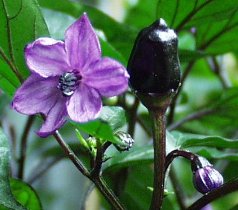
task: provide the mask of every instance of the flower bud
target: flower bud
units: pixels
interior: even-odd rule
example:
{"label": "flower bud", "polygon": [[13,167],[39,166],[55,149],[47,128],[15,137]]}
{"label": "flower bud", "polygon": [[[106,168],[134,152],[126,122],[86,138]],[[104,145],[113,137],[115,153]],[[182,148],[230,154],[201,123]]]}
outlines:
{"label": "flower bud", "polygon": [[121,143],[123,144],[114,144],[115,147],[120,151],[129,151],[129,149],[133,146],[134,142],[134,138],[133,140],[132,137],[127,133],[120,131],[115,134],[120,141],[121,139]]}
{"label": "flower bud", "polygon": [[213,210],[212,206],[209,204],[208,204],[201,209],[202,210]]}
{"label": "flower bud", "polygon": [[193,178],[193,182],[196,189],[203,194],[205,194],[215,189],[220,187],[223,183],[223,178],[221,174],[211,166],[209,165],[202,168],[197,169],[194,173]]}
{"label": "flower bud", "polygon": [[177,49],[178,47],[178,41],[177,36],[173,30],[168,28],[164,20],[161,18],[148,27],[144,28],[138,35],[133,48],[128,64],[128,72],[130,75],[130,84],[133,89],[141,93],[154,93],[161,94],[168,93],[176,91],[179,86],[180,82],[180,66]]}
{"label": "flower bud", "polygon": [[212,164],[205,158],[201,156],[195,156],[197,157],[193,159],[191,163],[191,167],[193,172],[196,172],[197,170],[206,166],[212,166]]}

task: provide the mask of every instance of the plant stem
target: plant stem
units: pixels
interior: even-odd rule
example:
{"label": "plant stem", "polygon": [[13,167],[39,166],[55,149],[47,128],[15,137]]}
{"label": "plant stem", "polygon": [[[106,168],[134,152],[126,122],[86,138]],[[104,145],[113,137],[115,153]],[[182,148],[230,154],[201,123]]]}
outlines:
{"label": "plant stem", "polygon": [[85,176],[89,178],[90,178],[90,174],[86,167],[84,166],[72,150],[69,146],[63,139],[59,132],[57,130],[54,135],[53,135],[61,147],[64,151],[67,156],[74,164],[79,171]]}
{"label": "plant stem", "polygon": [[35,116],[29,116],[26,123],[26,124],[21,138],[20,149],[21,147],[20,152],[19,164],[18,173],[17,177],[20,179],[23,179],[24,177],[24,170],[26,155],[27,141],[30,129],[32,125],[35,118]]}
{"label": "plant stem", "polygon": [[168,121],[167,124],[169,125],[174,122],[174,117],[175,109],[178,97],[183,87],[184,83],[184,82],[191,71],[193,66],[194,66],[195,62],[196,61],[191,61],[187,66],[182,76],[181,81],[181,85],[178,89],[177,93],[174,97],[171,104],[170,105],[170,110],[167,120]]}
{"label": "plant stem", "polygon": [[197,158],[199,157],[195,154],[194,154],[191,152],[183,150],[182,150],[177,149],[172,151],[166,156],[165,167],[165,171],[167,170],[169,166],[176,157],[183,157],[191,161],[193,161]]}
{"label": "plant stem", "polygon": [[180,210],[185,210],[186,208],[185,201],[185,197],[184,192],[180,183],[176,174],[175,168],[172,165],[170,171],[170,173],[169,174],[172,185],[174,189],[176,198],[178,203],[180,207]]}
{"label": "plant stem", "polygon": [[[128,107],[130,106],[127,107],[128,119],[128,124],[127,133],[130,134],[131,137],[134,138],[135,131],[137,120],[137,112],[140,101],[136,96],[132,105],[132,106]],[[126,183],[128,176],[128,167],[122,169],[115,173],[115,178],[117,181],[114,186],[114,191],[117,196],[120,196],[123,192],[125,188]]]}
{"label": "plant stem", "polygon": [[[41,177],[52,167],[61,160],[62,160],[63,157],[58,157],[56,158],[51,161],[46,163],[44,159],[44,165],[42,160],[38,166],[37,164],[36,169],[36,173],[31,176],[27,181],[27,183],[29,183],[31,185],[37,180]],[[43,169],[41,169],[40,166],[43,166]],[[37,169],[39,170],[38,172]],[[40,171],[39,169],[40,168]]]}
{"label": "plant stem", "polygon": [[90,171],[90,176],[92,177],[96,176],[96,177],[100,175],[103,162],[104,154],[107,149],[111,144],[111,142],[106,142],[103,144],[101,144],[100,140],[97,140],[97,152],[96,157],[93,163],[93,168],[91,172]]}
{"label": "plant stem", "polygon": [[213,201],[230,193],[238,190],[238,178],[236,178],[232,180],[221,186],[221,187],[214,190],[206,194],[195,202],[189,207],[188,206],[187,210],[199,210],[205,206]]}
{"label": "plant stem", "polygon": [[220,81],[221,85],[222,85],[223,89],[227,89],[229,86],[227,81],[224,77],[222,73],[221,65],[219,64],[217,59],[215,58],[217,57],[213,57],[212,56],[211,61],[210,63],[208,59],[208,64],[213,71],[217,76]]}
{"label": "plant stem", "polygon": [[129,117],[128,128],[128,132],[131,136],[133,139],[134,135],[135,129],[137,118],[137,110],[140,103],[139,99],[136,96],[135,99],[133,100],[135,100],[132,106],[128,111],[129,111]]}
{"label": "plant stem", "polygon": [[78,158],[69,146],[64,140],[61,136],[57,130],[54,135],[55,138],[64,151],[68,158],[73,162],[76,167],[82,174],[88,178],[97,186],[99,190],[111,205],[115,210],[124,210],[124,209],[117,198],[112,191],[107,185],[101,176],[98,173],[98,176],[94,175],[95,176],[91,176],[90,172],[87,169]]}
{"label": "plant stem", "polygon": [[172,124],[167,128],[169,131],[177,129],[179,127],[185,123],[186,123],[193,120],[199,119],[204,116],[211,114],[217,111],[217,109],[207,108],[205,109],[203,109],[198,111],[191,114],[190,114],[182,119]]}
{"label": "plant stem", "polygon": [[112,206],[114,210],[124,210],[123,206],[120,203],[118,199],[114,194],[113,192],[108,186],[104,180],[101,176],[99,176],[97,177],[92,180],[95,184],[99,190],[104,196],[107,200]]}
{"label": "plant stem", "polygon": [[161,209],[163,200],[164,192],[164,183],[165,171],[166,149],[166,122],[165,113],[166,109],[151,109],[153,110],[149,110],[152,119],[153,129],[153,135],[154,157],[154,180],[153,189],[154,187],[150,209],[151,210],[157,210]]}

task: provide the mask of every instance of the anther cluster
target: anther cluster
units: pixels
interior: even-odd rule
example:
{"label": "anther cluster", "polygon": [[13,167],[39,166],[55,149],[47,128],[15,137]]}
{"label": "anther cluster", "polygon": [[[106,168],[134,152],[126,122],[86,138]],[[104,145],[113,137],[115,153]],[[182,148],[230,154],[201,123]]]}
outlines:
{"label": "anther cluster", "polygon": [[63,95],[66,96],[71,96],[73,94],[77,87],[81,78],[81,76],[79,76],[72,72],[68,72],[64,73],[64,74],[60,76],[58,85],[57,87],[61,90]]}

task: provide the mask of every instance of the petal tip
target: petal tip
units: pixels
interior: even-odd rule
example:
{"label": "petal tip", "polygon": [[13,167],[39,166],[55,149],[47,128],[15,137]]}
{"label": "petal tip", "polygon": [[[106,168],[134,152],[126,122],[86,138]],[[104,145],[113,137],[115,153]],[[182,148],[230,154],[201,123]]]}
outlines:
{"label": "petal tip", "polygon": [[55,133],[55,131],[48,132],[44,132],[38,131],[36,133],[38,136],[42,138],[46,138],[51,135]]}
{"label": "petal tip", "polygon": [[83,12],[82,16],[80,17],[79,21],[86,21],[90,23],[89,17],[88,16],[86,12]]}

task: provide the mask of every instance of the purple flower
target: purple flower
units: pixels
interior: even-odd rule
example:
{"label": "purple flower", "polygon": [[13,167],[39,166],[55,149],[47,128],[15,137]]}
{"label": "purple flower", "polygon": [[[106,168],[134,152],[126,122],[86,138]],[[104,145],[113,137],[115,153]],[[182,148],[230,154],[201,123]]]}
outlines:
{"label": "purple flower", "polygon": [[223,178],[221,174],[211,166],[209,165],[198,169],[194,172],[193,180],[195,188],[200,192],[204,194],[209,192],[219,187],[223,184]]}
{"label": "purple flower", "polygon": [[41,113],[46,116],[46,120],[39,131],[37,132],[39,136],[44,137],[54,133],[58,129],[66,122],[67,116],[74,121],[79,122],[85,122],[97,118],[102,107],[101,96],[108,97],[115,96],[125,91],[128,87],[128,75],[124,67],[116,61],[110,58],[101,58],[101,51],[98,39],[86,14],[83,14],[83,16],[69,27],[65,33],[65,42],[52,39],[53,38],[40,38],[25,47],[25,57],[27,65],[31,71],[31,75],[17,91],[14,97],[12,105],[14,109],[23,114],[32,115],[37,113]]}

